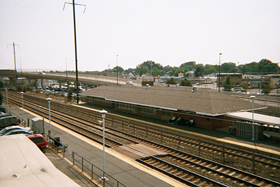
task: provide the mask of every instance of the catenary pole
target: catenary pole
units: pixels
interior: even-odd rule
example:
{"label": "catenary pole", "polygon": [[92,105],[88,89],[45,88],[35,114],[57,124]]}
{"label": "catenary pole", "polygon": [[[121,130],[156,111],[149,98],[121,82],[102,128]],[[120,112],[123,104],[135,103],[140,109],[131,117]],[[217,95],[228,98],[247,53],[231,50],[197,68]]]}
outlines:
{"label": "catenary pole", "polygon": [[78,89],[78,66],[77,51],[77,41],[76,37],[77,39],[76,34],[76,25],[75,10],[75,0],[72,0],[73,10],[73,17],[74,33],[74,38],[75,54],[75,61],[76,77],[76,90],[77,104],[79,104]]}

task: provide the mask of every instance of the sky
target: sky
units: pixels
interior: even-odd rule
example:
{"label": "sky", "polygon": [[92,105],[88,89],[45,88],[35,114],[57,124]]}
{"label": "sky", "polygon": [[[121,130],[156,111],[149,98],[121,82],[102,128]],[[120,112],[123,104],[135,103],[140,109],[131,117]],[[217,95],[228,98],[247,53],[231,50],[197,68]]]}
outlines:
{"label": "sky", "polygon": [[[280,63],[280,0],[274,0],[135,0],[76,0],[76,24],[78,71],[101,71],[109,68],[113,68],[117,65],[125,69],[133,68],[147,60],[151,60],[164,66],[179,66],[183,63],[191,61],[202,64],[219,64],[219,53],[221,53],[221,63],[228,62],[233,62],[239,65],[255,61],[258,62],[265,57],[275,63]],[[0,69],[14,69],[13,42],[15,43],[16,59],[16,69],[26,71],[75,70],[73,15],[72,1],[58,0],[0,0]]]}

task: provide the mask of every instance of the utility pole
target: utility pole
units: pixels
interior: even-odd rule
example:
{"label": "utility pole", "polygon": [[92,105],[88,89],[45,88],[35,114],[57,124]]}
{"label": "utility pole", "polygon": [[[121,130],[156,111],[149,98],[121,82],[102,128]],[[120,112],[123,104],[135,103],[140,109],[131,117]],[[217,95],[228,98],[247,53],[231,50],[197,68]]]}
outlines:
{"label": "utility pole", "polygon": [[16,59],[16,53],[15,46],[17,45],[19,48],[19,45],[18,44],[14,44],[16,43],[14,41],[13,44],[7,44],[7,47],[9,45],[13,45],[13,50],[14,62],[15,76],[15,87],[17,84],[17,74]]}
{"label": "utility pole", "polygon": [[118,83],[118,54],[116,57],[116,64],[117,66],[116,65],[117,71],[117,85]]}
{"label": "utility pole", "polygon": [[219,53],[219,93],[220,91],[221,78],[220,74],[221,70],[221,64],[220,66],[221,61],[221,57],[222,53]]}
{"label": "utility pole", "polygon": [[68,77],[67,72],[67,58],[65,59],[66,63],[66,82]]}
{"label": "utility pole", "polygon": [[76,88],[77,100],[77,104],[79,104],[78,90],[79,86],[78,77],[78,66],[77,51],[77,44],[76,29],[76,25],[75,10],[75,5],[78,5],[85,6],[84,12],[82,13],[84,13],[86,9],[86,5],[82,4],[75,4],[75,0],[72,0],[72,3],[67,3],[65,2],[63,10],[64,10],[65,6],[65,4],[72,4],[73,8],[73,17],[74,33],[74,40],[75,56],[75,61],[76,77]]}

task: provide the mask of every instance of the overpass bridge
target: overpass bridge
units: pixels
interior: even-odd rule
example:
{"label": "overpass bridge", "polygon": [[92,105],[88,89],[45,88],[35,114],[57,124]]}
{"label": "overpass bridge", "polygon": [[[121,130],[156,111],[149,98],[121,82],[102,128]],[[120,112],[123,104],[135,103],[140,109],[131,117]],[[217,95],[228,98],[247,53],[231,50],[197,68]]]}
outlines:
{"label": "overpass bridge", "polygon": [[[47,72],[25,71],[16,72],[15,70],[0,70],[0,75],[1,79],[6,78],[5,80],[9,81],[9,84],[13,84],[18,81],[15,80],[23,79],[32,80],[36,80],[40,79],[41,81],[41,85],[43,85],[43,80],[56,80],[59,82],[76,82],[76,75],[73,73],[67,73]],[[79,74],[78,76],[78,80],[79,84],[94,86],[109,85],[125,85],[127,81],[131,79],[127,79],[114,77],[103,76],[97,75]],[[142,86],[141,81],[139,81],[133,80],[133,85],[138,86]]]}

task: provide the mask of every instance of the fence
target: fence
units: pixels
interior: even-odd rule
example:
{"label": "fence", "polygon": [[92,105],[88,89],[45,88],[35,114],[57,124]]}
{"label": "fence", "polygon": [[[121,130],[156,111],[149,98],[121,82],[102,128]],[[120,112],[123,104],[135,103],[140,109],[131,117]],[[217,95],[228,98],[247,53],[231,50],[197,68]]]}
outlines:
{"label": "fence", "polygon": [[[81,168],[82,172],[84,172],[91,176],[91,179],[96,181],[100,181],[100,183],[103,183],[103,186],[109,186],[116,187],[114,186],[121,187],[125,187],[125,185],[120,182],[98,167],[93,164],[89,161],[78,154],[72,151],[73,165],[79,166],[77,167]],[[106,178],[106,180],[104,180],[102,179],[103,175],[103,173]]]}

